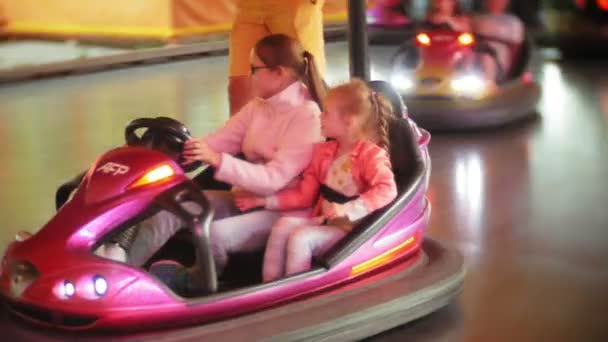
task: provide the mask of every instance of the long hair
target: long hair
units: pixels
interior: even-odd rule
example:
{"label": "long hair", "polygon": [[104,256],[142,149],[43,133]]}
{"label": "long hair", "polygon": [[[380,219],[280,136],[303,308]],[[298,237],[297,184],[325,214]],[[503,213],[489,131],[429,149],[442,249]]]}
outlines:
{"label": "long hair", "polygon": [[306,85],[315,101],[322,110],[323,103],[327,90],[325,83],[317,68],[314,57],[310,52],[306,51],[298,41],[284,34],[274,34],[265,37],[255,44],[254,51],[266,66],[271,68],[281,66],[291,69],[300,81]]}
{"label": "long hair", "polygon": [[347,115],[358,116],[362,118],[361,125],[362,133],[368,138],[374,141],[380,146],[388,151],[390,146],[389,141],[389,125],[392,114],[392,108],[390,102],[381,94],[372,90],[365,82],[356,78],[349,82],[330,89],[328,93],[328,98],[336,99],[338,110],[342,115]]}

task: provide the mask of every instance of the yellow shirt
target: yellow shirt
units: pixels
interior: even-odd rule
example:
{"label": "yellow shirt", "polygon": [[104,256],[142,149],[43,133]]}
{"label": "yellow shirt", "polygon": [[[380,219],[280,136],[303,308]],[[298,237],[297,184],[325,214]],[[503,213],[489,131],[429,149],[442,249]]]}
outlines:
{"label": "yellow shirt", "polygon": [[237,14],[232,29],[230,39],[230,76],[247,76],[249,71],[249,55],[257,41],[270,34],[285,34],[298,40],[306,50],[310,52],[314,57],[317,67],[323,76],[326,68],[323,33],[323,17],[322,8],[325,0],[237,0]]}

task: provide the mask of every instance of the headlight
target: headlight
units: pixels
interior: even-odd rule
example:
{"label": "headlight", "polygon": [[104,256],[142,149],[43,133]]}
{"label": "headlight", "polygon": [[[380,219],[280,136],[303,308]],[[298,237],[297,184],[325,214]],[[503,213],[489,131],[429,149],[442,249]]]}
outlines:
{"label": "headlight", "polygon": [[391,83],[394,87],[403,92],[411,91],[414,87],[414,82],[412,78],[406,75],[400,74],[396,74],[391,77]]}
{"label": "headlight", "polygon": [[460,94],[467,95],[477,95],[481,93],[486,87],[485,81],[482,77],[475,75],[464,75],[457,78],[451,81],[451,86],[454,91]]}
{"label": "headlight", "polygon": [[61,286],[61,292],[62,296],[69,298],[70,298],[73,296],[74,296],[76,290],[74,285],[72,282],[65,280]]}
{"label": "headlight", "polygon": [[93,279],[95,292],[98,296],[102,296],[105,295],[108,289],[108,285],[106,280],[103,277],[99,276],[95,276]]}

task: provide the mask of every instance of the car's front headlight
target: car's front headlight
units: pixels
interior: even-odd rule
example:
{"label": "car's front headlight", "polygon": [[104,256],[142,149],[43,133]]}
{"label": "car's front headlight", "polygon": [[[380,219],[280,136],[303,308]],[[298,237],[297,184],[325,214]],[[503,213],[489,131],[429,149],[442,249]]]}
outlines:
{"label": "car's front headlight", "polygon": [[414,87],[415,85],[414,81],[411,76],[402,73],[398,73],[391,76],[391,81],[390,83],[397,89],[402,92],[407,92],[411,91]]}
{"label": "car's front headlight", "polygon": [[480,95],[486,88],[486,82],[483,78],[478,75],[472,74],[460,76],[451,81],[451,87],[458,95],[475,96]]}
{"label": "car's front headlight", "polygon": [[108,289],[108,284],[106,280],[102,276],[96,275],[93,279],[94,289],[96,294],[101,297],[105,295]]}
{"label": "car's front headlight", "polygon": [[60,285],[60,291],[61,297],[59,298],[71,298],[75,295],[76,289],[74,283],[68,280],[64,280]]}

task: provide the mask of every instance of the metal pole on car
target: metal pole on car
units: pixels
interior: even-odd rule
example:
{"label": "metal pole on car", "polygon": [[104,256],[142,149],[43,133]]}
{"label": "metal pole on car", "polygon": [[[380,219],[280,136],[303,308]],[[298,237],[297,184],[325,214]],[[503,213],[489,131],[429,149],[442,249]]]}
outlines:
{"label": "metal pole on car", "polygon": [[348,38],[349,46],[350,68],[350,73],[351,77],[357,77],[366,81],[370,80],[369,60],[368,49],[368,39],[366,17],[366,0],[348,0]]}

